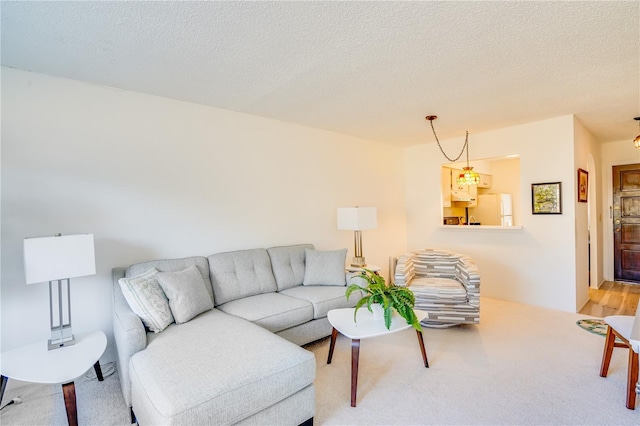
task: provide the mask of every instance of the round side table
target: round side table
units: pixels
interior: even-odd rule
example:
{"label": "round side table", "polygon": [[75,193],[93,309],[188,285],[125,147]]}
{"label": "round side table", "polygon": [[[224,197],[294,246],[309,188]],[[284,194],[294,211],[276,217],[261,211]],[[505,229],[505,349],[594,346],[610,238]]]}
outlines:
{"label": "round side table", "polygon": [[39,342],[2,353],[0,360],[1,383],[0,392],[0,403],[9,378],[27,382],[53,384],[62,384],[64,398],[69,426],[77,426],[77,411],[74,379],[82,375],[93,366],[95,370],[98,380],[103,381],[99,360],[106,348],[107,340],[105,335],[101,330],[93,333],[76,335],[76,344],[48,351],[47,342]]}
{"label": "round side table", "polygon": [[364,267],[355,267],[350,265],[345,268],[347,272],[354,273],[359,273],[364,272],[365,268],[372,271],[372,272],[377,273],[381,270],[380,266],[368,264]]}

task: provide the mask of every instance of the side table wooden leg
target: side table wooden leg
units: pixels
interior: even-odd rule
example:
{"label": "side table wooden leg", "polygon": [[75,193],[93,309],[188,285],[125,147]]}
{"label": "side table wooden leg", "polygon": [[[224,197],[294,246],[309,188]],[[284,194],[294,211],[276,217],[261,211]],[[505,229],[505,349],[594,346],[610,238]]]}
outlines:
{"label": "side table wooden leg", "polygon": [[638,353],[634,352],[631,346],[628,351],[628,364],[627,393],[626,406],[628,409],[635,410],[636,400],[636,385],[638,381],[639,369],[639,358]]}
{"label": "side table wooden leg", "polygon": [[62,387],[67,415],[68,422],[69,426],[78,426],[77,413],[76,398],[74,381],[69,383],[63,384]]}
{"label": "side table wooden leg", "polygon": [[352,366],[351,389],[351,406],[356,408],[357,384],[358,375],[359,357],[360,339],[352,339]]}
{"label": "side table wooden leg", "polygon": [[426,352],[423,337],[423,335],[421,331],[416,330],[418,341],[420,346],[421,352],[425,367],[429,369],[429,366]]}
{"label": "side table wooden leg", "polygon": [[327,364],[331,364],[333,354],[338,332],[335,328],[333,328],[331,338],[329,352],[327,362]]}
{"label": "side table wooden leg", "polygon": [[615,341],[616,337],[613,333],[613,329],[607,325],[607,333],[606,335],[601,364],[600,375],[602,377],[606,377],[608,373],[608,370],[614,347],[615,347]]}
{"label": "side table wooden leg", "polygon": [[98,361],[94,364],[94,368],[98,381],[103,381],[104,379],[102,374],[101,367],[99,361]]}
{"label": "side table wooden leg", "polygon": [[1,376],[0,391],[0,403],[1,403],[3,398],[6,387],[8,381],[8,377],[3,375]]}

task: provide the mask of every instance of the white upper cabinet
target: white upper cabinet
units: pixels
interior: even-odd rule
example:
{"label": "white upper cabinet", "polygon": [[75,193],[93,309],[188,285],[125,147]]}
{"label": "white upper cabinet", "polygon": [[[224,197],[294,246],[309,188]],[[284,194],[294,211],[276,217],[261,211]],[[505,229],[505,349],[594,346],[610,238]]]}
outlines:
{"label": "white upper cabinet", "polygon": [[480,182],[477,184],[478,188],[490,188],[492,184],[492,176],[488,174],[479,173],[480,178]]}

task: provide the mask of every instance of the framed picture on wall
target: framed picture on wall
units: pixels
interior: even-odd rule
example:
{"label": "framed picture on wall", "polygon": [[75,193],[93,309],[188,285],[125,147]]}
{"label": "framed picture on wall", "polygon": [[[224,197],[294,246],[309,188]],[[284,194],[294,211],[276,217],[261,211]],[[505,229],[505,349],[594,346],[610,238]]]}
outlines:
{"label": "framed picture on wall", "polygon": [[578,190],[578,202],[587,202],[588,198],[588,172],[584,170],[579,168],[577,176]]}
{"label": "framed picture on wall", "polygon": [[561,182],[552,182],[550,183],[537,183],[531,185],[532,197],[532,214],[562,214]]}

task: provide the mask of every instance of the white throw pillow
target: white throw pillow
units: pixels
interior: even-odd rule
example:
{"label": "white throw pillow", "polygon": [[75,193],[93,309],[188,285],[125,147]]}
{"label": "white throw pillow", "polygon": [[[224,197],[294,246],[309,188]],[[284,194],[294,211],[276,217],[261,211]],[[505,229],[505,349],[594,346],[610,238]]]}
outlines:
{"label": "white throw pillow", "polygon": [[213,308],[213,302],[206,288],[206,284],[202,276],[196,266],[192,265],[184,270],[172,272],[158,272],[157,277],[160,285],[169,299],[169,306],[177,324],[185,323],[201,313]]}
{"label": "white throw pillow", "polygon": [[303,285],[321,285],[342,286],[346,286],[346,279],[345,264],[347,249],[343,249],[331,251],[322,251],[305,248],[305,272],[303,280]]}
{"label": "white throw pillow", "polygon": [[157,333],[163,330],[175,320],[170,309],[168,300],[157,280],[157,270],[153,268],[139,276],[128,278],[120,278],[118,282],[125,298],[134,313],[139,316],[146,326],[155,333]]}

